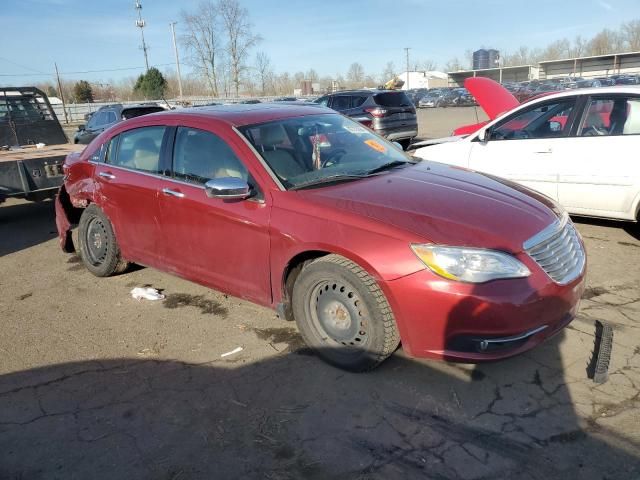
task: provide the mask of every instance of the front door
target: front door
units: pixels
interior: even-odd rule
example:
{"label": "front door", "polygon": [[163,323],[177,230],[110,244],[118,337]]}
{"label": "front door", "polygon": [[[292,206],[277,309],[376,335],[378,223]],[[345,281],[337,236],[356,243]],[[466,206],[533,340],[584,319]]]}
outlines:
{"label": "front door", "polygon": [[[236,133],[207,125],[204,129],[185,127],[177,127],[173,152],[172,178],[165,180],[159,192],[160,211],[167,263],[170,270],[179,275],[240,297],[264,304],[271,303],[269,264],[269,231],[270,199],[263,197],[241,159],[243,150],[238,139],[232,140]],[[226,200],[208,197],[205,192],[204,184],[210,179],[230,176],[243,178],[255,187],[255,196],[246,200]]]}
{"label": "front door", "polygon": [[469,159],[469,167],[475,170],[486,172],[517,182],[543,193],[553,199],[558,201],[557,179],[558,181],[557,151],[568,135],[573,117],[575,102],[573,98],[565,98],[543,103],[537,103],[528,108],[522,109],[491,127],[487,130],[488,138],[487,142],[473,141]]}

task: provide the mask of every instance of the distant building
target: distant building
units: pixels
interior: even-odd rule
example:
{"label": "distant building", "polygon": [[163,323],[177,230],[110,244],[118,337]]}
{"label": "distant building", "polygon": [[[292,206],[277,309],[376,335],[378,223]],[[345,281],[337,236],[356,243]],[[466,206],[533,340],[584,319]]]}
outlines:
{"label": "distant building", "polygon": [[500,55],[498,50],[492,49],[481,49],[473,52],[473,70],[485,69],[489,69],[494,68],[499,66],[499,61]]}
{"label": "distant building", "polygon": [[403,72],[397,76],[404,82],[401,90],[405,90],[419,88],[431,88],[446,87],[448,82],[446,73],[437,71],[413,71],[409,72]]}

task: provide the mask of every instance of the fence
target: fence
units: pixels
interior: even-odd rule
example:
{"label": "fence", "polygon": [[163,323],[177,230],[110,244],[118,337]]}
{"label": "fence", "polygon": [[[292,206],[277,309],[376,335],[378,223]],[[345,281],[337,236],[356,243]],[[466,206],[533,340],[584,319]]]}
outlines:
{"label": "fence", "polygon": [[[53,104],[52,106],[60,122],[65,122],[65,110],[66,114],[67,123],[85,123],[87,115],[93,113],[101,107],[114,104],[133,105],[143,103],[140,101],[123,101],[121,102],[102,102],[90,103],[66,104],[63,111],[63,104]],[[167,108],[181,108],[185,106],[200,106],[210,104],[232,104],[255,99],[265,103],[283,97],[275,96],[267,96],[265,97],[243,97],[239,98],[223,97],[185,97],[181,100],[176,99],[145,101],[145,103],[152,102]]]}

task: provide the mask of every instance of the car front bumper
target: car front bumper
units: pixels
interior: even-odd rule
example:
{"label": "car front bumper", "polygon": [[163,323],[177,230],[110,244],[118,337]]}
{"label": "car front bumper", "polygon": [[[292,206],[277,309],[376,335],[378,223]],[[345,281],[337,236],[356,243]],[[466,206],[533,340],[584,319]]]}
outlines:
{"label": "car front bumper", "polygon": [[412,356],[476,363],[506,358],[529,350],[555,334],[571,322],[575,316],[584,287],[584,273],[567,285],[556,284],[541,270],[524,279],[498,280],[482,284],[471,284],[452,281],[440,277],[426,269],[419,272],[382,284],[391,306],[399,329],[404,350]]}

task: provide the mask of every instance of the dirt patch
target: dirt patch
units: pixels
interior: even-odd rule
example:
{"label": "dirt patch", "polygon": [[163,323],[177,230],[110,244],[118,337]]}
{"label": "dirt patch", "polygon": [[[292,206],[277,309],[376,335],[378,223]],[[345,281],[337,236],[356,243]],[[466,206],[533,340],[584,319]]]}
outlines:
{"label": "dirt patch", "polygon": [[610,292],[606,289],[602,287],[587,287],[584,292],[582,296],[583,299],[589,299],[605,294]]}
{"label": "dirt patch", "polygon": [[169,309],[173,309],[185,307],[195,307],[200,309],[202,314],[211,314],[225,318],[227,317],[228,311],[221,303],[213,300],[207,299],[202,295],[194,295],[177,293],[175,294],[168,294],[163,302],[163,306]]}
{"label": "dirt patch", "polygon": [[73,255],[68,258],[66,263],[71,264],[78,264],[82,262],[82,260],[80,256],[78,255]]}
{"label": "dirt patch", "polygon": [[640,244],[633,243],[621,241],[620,241],[616,243],[623,246],[628,246],[633,247],[640,248]]}
{"label": "dirt patch", "polygon": [[32,296],[34,294],[31,292],[27,293],[26,293],[17,297],[17,300],[21,301],[26,299]]}
{"label": "dirt patch", "polygon": [[266,341],[271,345],[284,343],[288,345],[286,349],[280,353],[289,352],[294,352],[300,354],[312,354],[306,345],[306,344],[297,330],[290,327],[281,327],[279,328],[267,328],[263,329],[255,328],[251,328],[251,329],[259,339]]}

